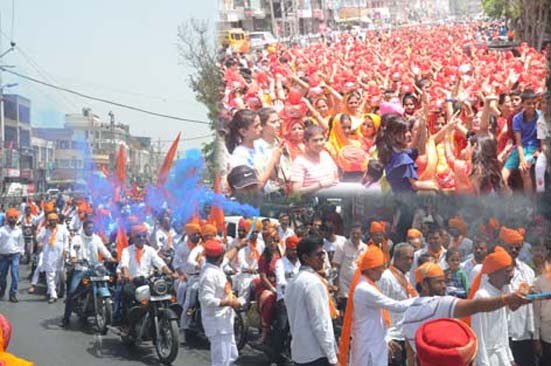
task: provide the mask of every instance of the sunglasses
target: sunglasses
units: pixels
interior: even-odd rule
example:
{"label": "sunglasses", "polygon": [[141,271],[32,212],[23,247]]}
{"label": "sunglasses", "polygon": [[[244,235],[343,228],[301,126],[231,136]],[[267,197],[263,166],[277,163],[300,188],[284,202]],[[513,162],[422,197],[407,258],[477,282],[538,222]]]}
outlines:
{"label": "sunglasses", "polygon": [[138,238],[142,238],[143,239],[147,237],[147,234],[139,234],[134,237]]}

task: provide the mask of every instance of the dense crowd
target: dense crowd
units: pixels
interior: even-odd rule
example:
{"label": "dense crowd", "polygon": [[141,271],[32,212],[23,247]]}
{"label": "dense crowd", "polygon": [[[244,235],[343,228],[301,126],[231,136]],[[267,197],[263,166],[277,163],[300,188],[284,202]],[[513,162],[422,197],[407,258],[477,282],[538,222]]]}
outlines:
{"label": "dense crowd", "polygon": [[530,192],[544,190],[548,128],[544,113],[546,109],[545,84],[547,74],[545,55],[524,44],[498,51],[488,47],[489,42],[505,27],[497,24],[481,31],[486,25],[475,23],[449,26],[417,26],[389,31],[368,31],[361,35],[344,32],[333,32],[305,47],[277,44],[251,54],[223,53],[221,62],[224,84],[220,156],[229,191],[259,191],[267,195],[280,196],[292,193],[310,193],[346,182],[354,182],[373,192],[402,192],[435,191],[480,194],[509,192],[514,189]]}
{"label": "dense crowd", "polygon": [[[470,324],[473,334],[470,356],[479,365],[510,365],[513,360],[519,365],[534,365],[538,356],[543,366],[551,357],[551,328],[549,303],[545,301],[531,302],[525,294],[551,291],[550,222],[534,210],[509,212],[500,211],[480,216],[471,208],[459,205],[441,210],[430,202],[418,205],[412,214],[406,214],[397,207],[393,212],[380,213],[381,217],[360,217],[358,222],[346,222],[334,209],[314,210],[317,214],[307,220],[283,211],[277,218],[239,218],[235,232],[227,232],[229,225],[216,227],[216,222],[196,216],[184,222],[174,220],[169,208],[158,212],[123,209],[121,217],[84,199],[61,201],[56,202],[24,201],[19,209],[9,207],[4,214],[5,222],[0,231],[0,296],[9,289],[10,301],[17,302],[19,259],[31,255],[41,257],[33,274],[32,293],[40,272],[45,272],[49,300],[54,303],[60,295],[55,285],[68,263],[86,258],[90,262],[115,262],[117,279],[115,320],[123,324],[135,290],[131,279],[141,276],[149,277],[155,269],[175,277],[174,296],[183,309],[179,322],[183,332],[193,329],[193,314],[200,306],[205,334],[210,338],[212,363],[228,365],[238,357],[233,331],[233,311],[253,301],[260,319],[259,344],[272,347],[273,363],[286,364],[289,356],[298,364],[337,364],[358,364],[389,365],[413,365],[412,360],[423,358],[416,332],[441,318],[464,318],[465,323],[445,322],[447,331]],[[65,327],[70,322],[72,299],[82,280],[75,267],[67,286],[67,300],[61,325]],[[12,281],[8,289],[7,278],[10,267]],[[429,335],[423,342],[439,342]],[[503,307],[516,310],[508,314]],[[284,352],[290,346],[290,356]]]}

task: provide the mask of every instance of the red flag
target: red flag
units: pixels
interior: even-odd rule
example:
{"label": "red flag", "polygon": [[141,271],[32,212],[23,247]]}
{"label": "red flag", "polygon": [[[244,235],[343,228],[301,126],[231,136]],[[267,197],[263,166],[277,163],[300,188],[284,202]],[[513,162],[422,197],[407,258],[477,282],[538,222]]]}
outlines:
{"label": "red flag", "polygon": [[[225,230],[224,216],[224,212],[222,208],[214,200],[211,205],[211,208],[208,220],[208,222],[216,226],[219,232],[224,232]],[[216,194],[220,194],[220,178],[217,174],[214,180],[214,191]]]}
{"label": "red flag", "polygon": [[119,223],[119,229],[118,227],[117,233],[116,240],[117,260],[120,262],[122,255],[122,253],[123,249],[128,247],[128,238],[124,229],[124,228],[120,227],[121,226]]}
{"label": "red flag", "polygon": [[160,186],[165,184],[168,177],[168,174],[172,166],[173,161],[176,154],[180,138],[181,133],[178,133],[177,137],[173,142],[165,157],[164,161],[160,169],[158,179],[158,185]]}

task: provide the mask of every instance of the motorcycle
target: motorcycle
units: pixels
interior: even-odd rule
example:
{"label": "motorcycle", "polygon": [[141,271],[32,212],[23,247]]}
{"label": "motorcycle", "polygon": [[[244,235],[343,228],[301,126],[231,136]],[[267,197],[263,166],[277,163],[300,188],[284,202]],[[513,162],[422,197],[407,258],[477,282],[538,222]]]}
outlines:
{"label": "motorcycle", "polygon": [[73,313],[77,314],[81,320],[86,321],[89,317],[93,317],[98,332],[103,335],[107,334],[108,328],[112,321],[113,303],[109,289],[109,285],[113,280],[106,269],[102,264],[98,264],[92,267],[86,260],[79,260],[77,263],[83,272],[83,277],[71,301],[74,301],[73,308]]}
{"label": "motorcycle", "polygon": [[[239,309],[233,309],[234,313],[234,333],[237,349],[240,351],[247,344],[249,332],[249,327],[246,316],[246,308],[243,307]],[[198,336],[200,336],[204,338],[205,334],[202,323],[200,302],[196,297],[195,302],[196,306],[190,310],[191,321],[188,329],[185,330],[186,343]],[[232,273],[226,271],[227,280],[232,284]],[[233,295],[237,296],[236,291],[233,291]]]}
{"label": "motorcycle", "polygon": [[133,280],[136,285],[134,304],[129,308],[127,316],[129,329],[127,333],[121,332],[122,341],[130,347],[140,342],[152,341],[159,359],[163,364],[170,365],[177,357],[179,345],[179,327],[178,322],[181,312],[181,308],[176,299],[171,293],[173,286],[173,279],[163,274],[156,273],[148,279],[138,277]]}

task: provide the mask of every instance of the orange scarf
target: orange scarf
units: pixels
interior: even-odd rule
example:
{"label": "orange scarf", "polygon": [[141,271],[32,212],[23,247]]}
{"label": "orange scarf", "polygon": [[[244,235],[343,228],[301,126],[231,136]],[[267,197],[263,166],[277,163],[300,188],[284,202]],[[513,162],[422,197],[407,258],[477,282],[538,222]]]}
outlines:
{"label": "orange scarf", "polygon": [[[351,282],[347,304],[345,313],[343,323],[339,348],[339,354],[338,358],[340,366],[348,366],[350,342],[353,316],[354,310],[353,297],[356,287],[359,283],[362,276],[361,272],[358,268],[355,272]],[[385,309],[381,309],[381,316],[387,328],[390,326],[390,315],[389,311]],[[370,279],[364,276],[371,285],[380,291],[374,282]]]}
{"label": "orange scarf", "polygon": [[227,299],[232,299],[234,297],[232,289],[232,286],[230,282],[228,281],[227,281],[224,288],[224,291],[226,295]]}
{"label": "orange scarf", "polygon": [[141,265],[141,261],[143,253],[143,248],[141,248],[135,247],[136,251],[136,253],[135,258],[138,264]]}
{"label": "orange scarf", "polygon": [[257,244],[256,240],[250,240],[250,245],[249,249],[250,249],[249,257],[250,259],[254,259],[257,261],[259,260],[260,256],[260,254],[257,248]]}
{"label": "orange scarf", "polygon": [[389,268],[399,283],[401,287],[405,290],[407,297],[408,298],[417,297],[418,295],[417,291],[414,288],[411,284],[406,278],[404,274],[398,269],[392,265]]}
{"label": "orange scarf", "polygon": [[339,312],[337,309],[336,305],[329,289],[329,284],[327,280],[320,275],[318,274],[319,277],[321,281],[324,285],[326,289],[328,297],[328,303],[330,315],[331,319],[335,319],[339,316]]}
{"label": "orange scarf", "polygon": [[56,224],[56,228],[53,230],[49,240],[49,244],[52,248],[54,246],[57,239],[58,226]]}

